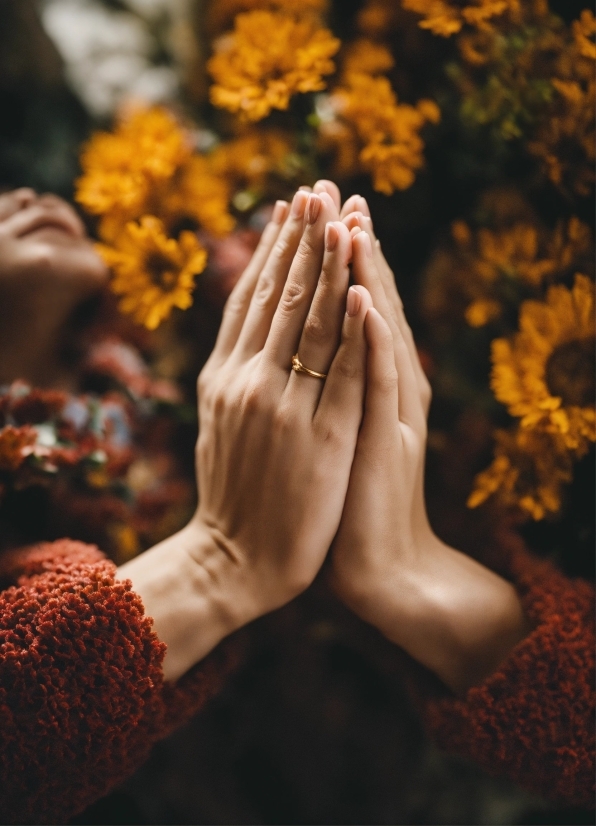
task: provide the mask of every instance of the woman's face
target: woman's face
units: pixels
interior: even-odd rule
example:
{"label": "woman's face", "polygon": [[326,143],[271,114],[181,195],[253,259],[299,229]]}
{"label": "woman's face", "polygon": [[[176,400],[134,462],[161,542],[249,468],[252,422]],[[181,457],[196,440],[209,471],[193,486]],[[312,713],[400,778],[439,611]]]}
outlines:
{"label": "woman's face", "polygon": [[51,292],[54,300],[60,297],[69,303],[82,299],[99,289],[107,281],[107,270],[88,238],[81,220],[67,203],[55,195],[38,195],[31,189],[20,189],[0,195],[0,294],[4,299],[30,296],[32,302],[43,294]]}

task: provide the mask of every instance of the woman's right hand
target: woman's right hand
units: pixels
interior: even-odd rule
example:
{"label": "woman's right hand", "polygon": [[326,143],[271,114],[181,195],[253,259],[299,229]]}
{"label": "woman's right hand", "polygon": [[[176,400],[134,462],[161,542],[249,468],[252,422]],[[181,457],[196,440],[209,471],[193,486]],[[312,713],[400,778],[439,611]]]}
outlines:
{"label": "woman's right hand", "polygon": [[[155,622],[156,634],[169,645],[164,667],[167,679],[176,679],[234,629],[288,602],[311,583],[323,562],[341,519],[362,413],[365,378],[366,348],[363,329],[370,298],[362,286],[350,290],[346,314],[351,237],[328,194],[297,193],[286,221],[268,226],[260,250],[229,298],[216,347],[199,380],[200,434],[196,452],[200,502],[196,516],[183,531],[122,567],[122,575],[129,577]],[[325,381],[290,369],[295,352],[309,369],[329,375]]]}

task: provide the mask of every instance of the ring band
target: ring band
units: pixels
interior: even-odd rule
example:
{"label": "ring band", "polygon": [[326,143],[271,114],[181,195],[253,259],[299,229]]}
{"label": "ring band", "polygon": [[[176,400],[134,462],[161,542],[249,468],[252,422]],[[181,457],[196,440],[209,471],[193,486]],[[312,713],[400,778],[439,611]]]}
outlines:
{"label": "ring band", "polygon": [[326,379],[327,374],[320,373],[312,370],[303,365],[299,358],[298,354],[295,354],[292,359],[292,370],[298,373],[304,373],[318,379]]}

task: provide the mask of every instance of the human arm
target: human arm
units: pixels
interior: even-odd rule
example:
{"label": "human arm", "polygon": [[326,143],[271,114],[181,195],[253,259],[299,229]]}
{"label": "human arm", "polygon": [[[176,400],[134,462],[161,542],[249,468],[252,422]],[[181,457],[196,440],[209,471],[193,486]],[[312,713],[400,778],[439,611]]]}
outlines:
{"label": "human arm", "polygon": [[[298,192],[289,215],[273,241],[264,266],[246,272],[230,298],[214,352],[199,380],[200,435],[196,454],[200,502],[196,516],[183,531],[120,569],[120,576],[130,578],[154,620],[157,633],[169,646],[164,665],[166,679],[174,680],[205,655],[222,638],[253,619],[288,602],[310,584],[319,570],[339,523],[362,410],[364,379],[364,306],[354,315],[345,314],[350,239],[330,198]],[[291,359],[296,351],[312,369],[329,374],[325,382],[291,371]]]}
{"label": "human arm", "polygon": [[[382,306],[392,332],[397,381],[388,381],[386,415],[373,424],[372,409],[365,412],[345,509],[333,554],[333,580],[337,593],[349,606],[441,679],[457,696],[426,678],[420,669],[409,683],[427,726],[442,747],[478,762],[490,773],[509,778],[530,790],[563,803],[590,806],[593,801],[594,751],[594,655],[593,586],[580,580],[571,581],[549,564],[525,552],[519,539],[493,537],[485,556],[491,560],[492,570],[451,548],[434,536],[425,513],[423,491],[423,464],[429,389],[424,380],[391,273],[374,238],[371,222],[358,203],[359,215],[346,214],[346,225],[364,230],[371,240],[372,258],[355,260],[355,278],[368,286],[377,306]],[[404,393],[416,404],[407,407],[401,404]]]}

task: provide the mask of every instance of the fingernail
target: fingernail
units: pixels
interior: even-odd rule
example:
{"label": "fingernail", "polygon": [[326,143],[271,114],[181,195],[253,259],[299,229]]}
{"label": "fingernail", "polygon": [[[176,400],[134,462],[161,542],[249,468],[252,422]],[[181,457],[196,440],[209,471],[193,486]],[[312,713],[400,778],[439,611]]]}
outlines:
{"label": "fingernail", "polygon": [[347,302],[346,311],[348,316],[352,317],[356,315],[360,309],[361,299],[360,293],[352,286],[348,291],[347,298]]}
{"label": "fingernail", "polygon": [[303,191],[299,190],[294,196],[292,202],[291,213],[292,217],[297,218],[302,218],[304,214],[306,204],[309,196]]}
{"label": "fingernail", "polygon": [[358,226],[356,226],[351,229],[350,234],[351,238],[355,237],[362,232],[361,228]]}
{"label": "fingernail", "polygon": [[311,225],[315,223],[319,215],[321,207],[321,200],[319,196],[313,193],[314,194],[309,195],[306,210],[306,222]]}
{"label": "fingernail", "polygon": [[362,244],[364,247],[365,253],[367,257],[372,258],[372,246],[368,234],[364,232],[360,233],[363,237]]}
{"label": "fingernail", "polygon": [[272,214],[271,219],[272,223],[281,224],[285,217],[287,212],[288,205],[286,201],[282,200],[278,200],[275,205]]}
{"label": "fingernail", "polygon": [[370,217],[370,212],[366,199],[360,195],[359,200],[359,211],[361,211],[365,216]]}
{"label": "fingernail", "polygon": [[333,223],[329,223],[326,225],[325,236],[325,247],[328,252],[332,252],[336,248],[339,238],[339,234],[338,230]]}
{"label": "fingernail", "polygon": [[318,181],[319,182],[316,182],[313,188],[313,191],[318,194],[326,191],[326,187],[325,186],[322,182]]}

